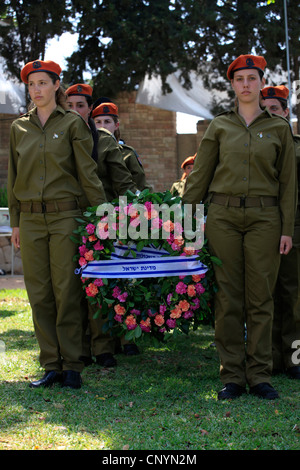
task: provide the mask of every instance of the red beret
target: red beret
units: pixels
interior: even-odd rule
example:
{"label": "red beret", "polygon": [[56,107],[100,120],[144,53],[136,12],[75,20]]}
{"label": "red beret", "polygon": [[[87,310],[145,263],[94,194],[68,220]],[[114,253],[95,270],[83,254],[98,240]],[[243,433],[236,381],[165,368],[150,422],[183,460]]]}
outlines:
{"label": "red beret", "polygon": [[277,99],[287,101],[288,96],[289,92],[288,88],[283,85],[279,85],[281,86],[272,86],[266,87],[261,90],[261,94],[263,99]]}
{"label": "red beret", "polygon": [[66,90],[66,94],[67,96],[74,95],[80,95],[92,97],[93,89],[90,85],[86,84],[76,84],[71,86]]}
{"label": "red beret", "polygon": [[108,103],[102,103],[93,110],[92,115],[93,118],[97,116],[109,115],[113,116],[118,117],[118,108],[115,104],[111,102],[106,102]]}
{"label": "red beret", "polygon": [[61,68],[58,64],[54,62],[49,60],[45,61],[36,60],[28,63],[22,68],[21,73],[21,79],[24,83],[28,83],[28,75],[35,72],[51,72],[55,74],[59,77],[59,76],[61,72]]}
{"label": "red beret", "polygon": [[230,64],[227,71],[227,76],[230,81],[233,77],[233,73],[238,70],[247,69],[257,69],[263,72],[267,64],[266,60],[261,56],[257,56],[246,54],[248,55],[241,55]]}
{"label": "red beret", "polygon": [[194,159],[195,161],[196,153],[195,155],[187,157],[183,162],[181,165],[181,167],[183,170],[185,166],[188,165],[194,164]]}

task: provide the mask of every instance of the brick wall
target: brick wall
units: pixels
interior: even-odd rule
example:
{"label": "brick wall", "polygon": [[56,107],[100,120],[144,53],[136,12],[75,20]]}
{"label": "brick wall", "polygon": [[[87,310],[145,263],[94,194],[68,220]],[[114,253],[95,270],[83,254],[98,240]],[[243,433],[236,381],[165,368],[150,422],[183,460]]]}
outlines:
{"label": "brick wall", "polygon": [[135,103],[136,93],[121,93],[116,100],[119,111],[121,138],[123,138],[127,144],[135,148],[141,159],[146,175],[148,183],[152,185],[154,191],[163,191],[170,188],[178,176],[176,121],[176,113],[174,112]]}

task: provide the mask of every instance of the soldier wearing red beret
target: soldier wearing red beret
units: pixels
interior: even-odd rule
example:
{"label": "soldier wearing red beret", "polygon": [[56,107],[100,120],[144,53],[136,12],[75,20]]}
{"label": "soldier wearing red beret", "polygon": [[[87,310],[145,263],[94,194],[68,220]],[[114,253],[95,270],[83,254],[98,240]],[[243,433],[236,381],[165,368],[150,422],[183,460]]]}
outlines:
{"label": "soldier wearing red beret", "polygon": [[141,191],[147,188],[151,189],[151,188],[146,181],[146,176],[140,159],[134,148],[126,144],[121,138],[119,124],[119,113],[117,105],[110,101],[99,103],[93,110],[92,115],[97,128],[104,128],[111,132],[115,137],[118,143],[125,163],[132,176],[133,180],[140,191]]}
{"label": "soldier wearing red beret", "polygon": [[[300,339],[300,196],[299,182],[300,174],[300,136],[294,134],[298,180],[297,209],[295,221],[295,227],[293,239],[293,246],[288,255],[281,257],[279,273],[274,295],[274,306],[273,339],[272,345],[273,351],[273,374],[280,373],[285,373],[289,378],[300,379],[300,367],[293,362],[293,354],[295,351],[294,342]],[[261,105],[273,113],[288,118],[289,114],[288,102],[289,90],[285,85],[264,87],[261,91]]]}
{"label": "soldier wearing red beret", "polygon": [[[98,175],[103,184],[107,200],[109,201],[117,197],[126,193],[127,189],[136,192],[138,189],[134,181],[131,173],[124,162],[120,147],[113,135],[113,129],[104,125],[97,128],[94,121],[95,112],[102,116],[102,113],[109,113],[110,124],[113,121],[111,116],[117,116],[118,112],[116,104],[110,103],[93,111],[92,98],[93,90],[91,86],[79,83],[71,86],[66,90],[67,98],[67,103],[69,107],[80,114],[94,131],[93,133],[94,141],[94,150],[93,154],[98,166]],[[84,335],[83,344],[82,358],[86,366],[92,363],[92,355],[96,357],[96,363],[108,367],[116,366],[116,359],[113,357],[115,341],[108,335],[104,335],[102,331],[102,326],[104,322],[100,317],[95,319],[92,305],[88,305],[87,309],[86,324],[83,331],[89,333]]]}
{"label": "soldier wearing red beret", "polygon": [[26,84],[33,104],[33,108],[13,122],[11,129],[8,180],[8,196],[11,224],[13,228],[12,241],[15,247],[20,247],[21,251],[25,282],[31,306],[35,331],[40,349],[40,364],[46,372],[41,379],[30,383],[31,388],[48,387],[57,383],[73,388],[79,388],[81,384],[80,374],[83,368],[83,362],[79,358],[82,346],[83,296],[80,279],[74,272],[76,266],[72,260],[78,250],[70,237],[79,224],[75,220],[82,215],[81,204],[82,198],[88,198],[88,205],[98,205],[106,201],[103,186],[97,175],[97,167],[91,156],[93,141],[89,127],[81,117],[67,109],[64,93],[60,86],[59,75],[62,69],[55,62],[38,60],[28,63],[22,68],[21,77]]}
{"label": "soldier wearing red beret", "polygon": [[173,184],[170,190],[171,193],[175,195],[183,196],[185,189],[187,178],[193,169],[195,157],[196,157],[196,153],[195,155],[187,157],[183,162],[181,165],[181,170],[182,168],[183,172],[181,179]]}
{"label": "soldier wearing red beret", "polygon": [[[194,205],[204,201],[207,194],[209,203],[205,230],[211,253],[221,260],[222,266],[215,266],[215,273],[218,290],[215,297],[215,341],[221,361],[220,376],[224,386],[218,395],[219,400],[236,398],[247,392],[247,384],[252,394],[265,399],[278,399],[278,392],[271,386],[272,363],[272,340],[273,296],[281,255],[286,256],[291,249],[294,226],[295,202],[295,156],[293,139],[289,123],[280,116],[274,115],[260,107],[260,90],[266,85],[263,76],[266,62],[263,57],[246,54],[240,56],[230,64],[227,74],[237,99],[237,106],[233,109],[220,114],[212,120],[202,140],[195,160],[193,172],[189,175],[183,201]],[[245,322],[247,328],[246,345],[245,340]]]}

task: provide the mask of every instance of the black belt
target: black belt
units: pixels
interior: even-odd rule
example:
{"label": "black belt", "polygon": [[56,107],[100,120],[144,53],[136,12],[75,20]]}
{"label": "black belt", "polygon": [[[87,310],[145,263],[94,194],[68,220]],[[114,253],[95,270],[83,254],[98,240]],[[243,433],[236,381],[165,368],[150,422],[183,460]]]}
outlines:
{"label": "black belt", "polygon": [[58,212],[63,211],[74,210],[78,208],[78,205],[76,201],[54,201],[50,202],[20,202],[20,212],[39,213],[43,213]]}
{"label": "black belt", "polygon": [[243,207],[247,208],[254,207],[270,207],[278,205],[278,201],[276,197],[269,196],[253,197],[236,197],[224,194],[213,194],[210,200],[213,203],[229,207]]}

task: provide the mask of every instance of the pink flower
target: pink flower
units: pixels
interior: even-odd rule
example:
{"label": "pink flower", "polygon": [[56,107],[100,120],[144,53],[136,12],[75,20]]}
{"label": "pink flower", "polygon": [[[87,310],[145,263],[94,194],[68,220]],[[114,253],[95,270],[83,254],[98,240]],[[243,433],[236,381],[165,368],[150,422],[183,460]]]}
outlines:
{"label": "pink flower", "polygon": [[81,245],[80,247],[79,245],[79,252],[80,256],[84,256],[84,255],[88,250],[85,245]]}
{"label": "pink flower", "polygon": [[176,320],[174,319],[168,319],[166,322],[168,326],[168,327],[172,329],[176,327]]}
{"label": "pink flower", "polygon": [[164,314],[166,310],[166,306],[164,305],[160,305],[159,308],[160,315],[161,313],[163,315]]}
{"label": "pink flower", "polygon": [[91,250],[87,251],[84,255],[85,259],[88,261],[93,261],[94,259],[93,254],[93,250]]}
{"label": "pink flower", "polygon": [[147,210],[151,211],[152,205],[153,205],[151,201],[147,201],[144,203],[144,207],[145,206]]}
{"label": "pink flower", "polygon": [[184,250],[183,248],[184,253],[190,256],[190,255],[194,255],[196,251],[195,250],[193,247],[184,247]]}
{"label": "pink flower", "polygon": [[80,257],[79,260],[79,265],[83,267],[84,266],[88,263],[87,262],[85,258],[84,257]]}
{"label": "pink flower", "polygon": [[123,292],[125,293],[118,295],[118,297],[117,297],[120,302],[125,302],[127,297],[128,297],[128,293],[127,292]]}
{"label": "pink flower", "polygon": [[95,285],[99,287],[103,286],[104,284],[101,278],[97,278],[96,280],[95,278],[94,285]]}
{"label": "pink flower", "polygon": [[114,317],[115,320],[121,323],[123,322],[123,316],[121,315],[116,314]]}
{"label": "pink flower", "polygon": [[180,281],[176,286],[176,289],[175,289],[177,293],[182,294],[186,293],[187,291],[187,287],[184,283]]}
{"label": "pink flower", "polygon": [[130,208],[132,205],[132,203],[128,204],[128,205],[124,207],[124,213],[128,215]]}
{"label": "pink flower", "polygon": [[119,304],[115,305],[114,308],[115,312],[119,315],[124,315],[126,311],[126,309],[122,306]]}
{"label": "pink flower", "polygon": [[136,309],[132,309],[131,308],[130,313],[137,315],[140,315],[141,311],[140,313],[140,310]]}
{"label": "pink flower", "polygon": [[187,311],[189,309],[190,305],[186,300],[181,300],[178,305],[179,308],[183,311]]}
{"label": "pink flower", "polygon": [[159,314],[155,316],[154,321],[156,325],[160,327],[161,326],[163,325],[165,321],[163,315]]}
{"label": "pink flower", "polygon": [[195,287],[198,294],[203,294],[205,292],[205,288],[203,287],[201,283],[197,283]]}
{"label": "pink flower", "polygon": [[118,297],[121,293],[121,291],[119,287],[117,286],[115,287],[114,288],[112,294],[112,295],[114,298],[118,298]]}
{"label": "pink flower", "polygon": [[86,227],[86,229],[89,235],[92,235],[94,233],[95,229],[95,225],[94,225],[90,223],[90,225],[89,223]]}
{"label": "pink flower", "polygon": [[85,288],[86,294],[90,297],[95,297],[97,295],[98,291],[98,290],[97,286],[92,283],[90,283],[86,289]]}
{"label": "pink flower", "polygon": [[192,309],[190,310],[197,310],[200,306],[200,301],[197,297],[193,299],[192,303],[190,308]]}
{"label": "pink flower", "polygon": [[189,319],[189,318],[193,317],[193,312],[189,310],[186,312],[184,312],[183,316],[185,319]]}
{"label": "pink flower", "polygon": [[168,305],[170,305],[172,300],[172,293],[169,293],[167,297],[167,301]]}
{"label": "pink flower", "polygon": [[163,220],[158,217],[154,218],[153,217],[151,224],[151,228],[153,229],[157,229],[161,228],[163,222],[161,221]]}
{"label": "pink flower", "polygon": [[105,224],[105,226],[100,225],[100,223],[99,222],[97,228],[97,232],[98,238],[100,238],[102,240],[109,238],[109,231],[107,231],[107,224]]}
{"label": "pink flower", "polygon": [[151,331],[151,327],[150,318],[147,318],[145,321],[143,320],[140,321],[140,326],[142,330],[146,332],[150,332]]}
{"label": "pink flower", "polygon": [[131,330],[136,328],[137,326],[136,320],[134,316],[132,315],[128,315],[125,321],[125,323],[127,326],[128,330]]}
{"label": "pink flower", "polygon": [[181,247],[177,244],[174,242],[171,244],[171,248],[175,251],[180,251],[181,249]]}
{"label": "pink flower", "polygon": [[179,318],[181,317],[182,313],[182,312],[181,308],[177,305],[173,310],[171,310],[170,316],[172,319]]}
{"label": "pink flower", "polygon": [[187,293],[189,297],[194,297],[196,294],[196,290],[194,285],[190,284],[191,285],[188,285],[187,289]]}
{"label": "pink flower", "polygon": [[95,244],[93,248],[94,248],[94,250],[100,251],[104,249],[103,243],[102,245],[100,242],[100,240],[98,240],[96,244]]}
{"label": "pink flower", "polygon": [[133,219],[132,218],[130,222],[130,226],[134,227],[138,227],[136,226],[140,225],[140,221],[139,217],[137,217]]}
{"label": "pink flower", "polygon": [[175,235],[180,234],[183,232],[183,228],[181,224],[179,222],[175,222],[174,225],[174,233]]}
{"label": "pink flower", "polygon": [[174,235],[172,234],[171,233],[167,239],[167,242],[171,245],[174,241]]}
{"label": "pink flower", "polygon": [[167,220],[169,221],[164,222],[162,226],[165,231],[168,232],[172,232],[174,229],[174,224],[171,220]]}

